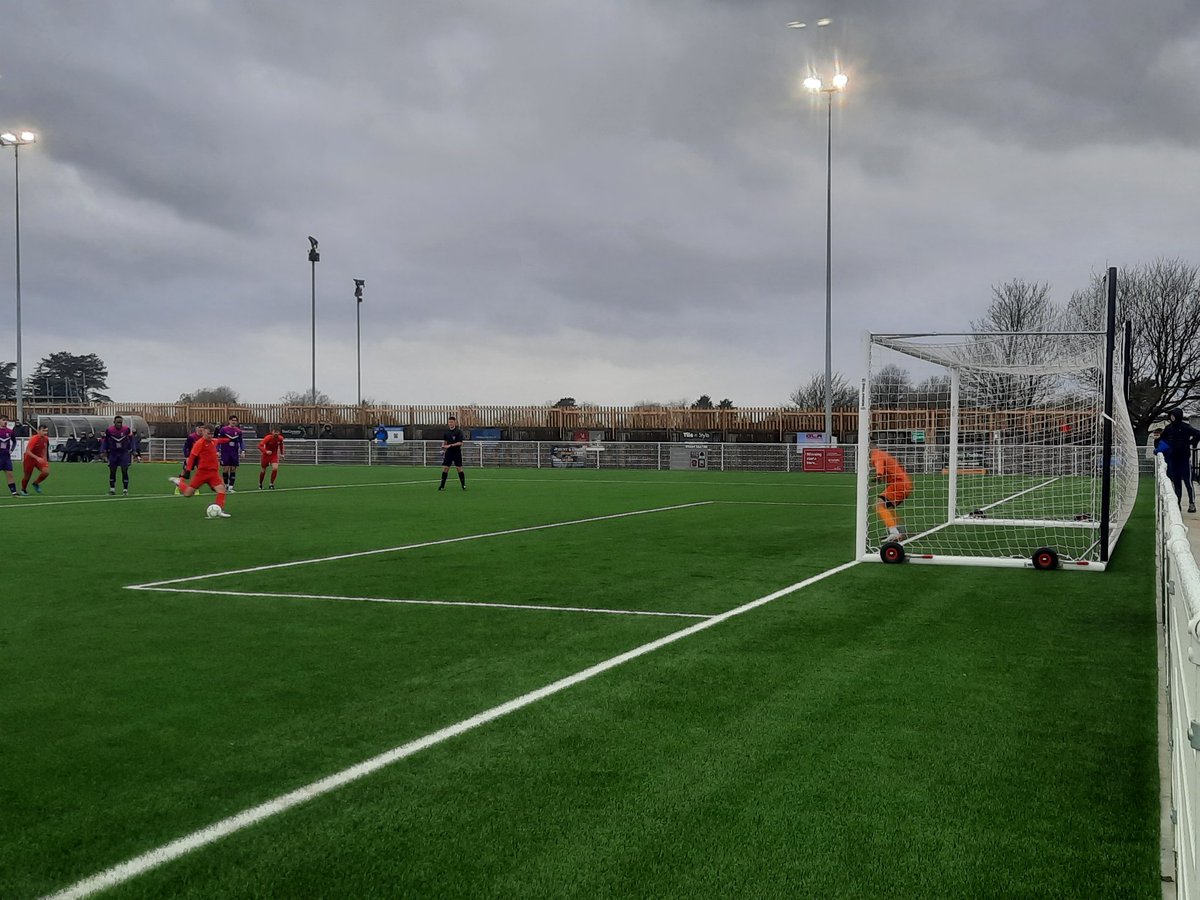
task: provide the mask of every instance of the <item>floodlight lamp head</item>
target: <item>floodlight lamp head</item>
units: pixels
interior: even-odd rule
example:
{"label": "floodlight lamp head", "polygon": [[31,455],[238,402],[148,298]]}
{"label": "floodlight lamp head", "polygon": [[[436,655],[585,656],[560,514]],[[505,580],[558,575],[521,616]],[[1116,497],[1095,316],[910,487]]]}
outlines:
{"label": "floodlight lamp head", "polygon": [[320,258],[318,250],[318,242],[316,238],[309,236],[308,239],[310,243],[311,247],[308,257],[309,261],[314,263],[320,261]]}
{"label": "floodlight lamp head", "polygon": [[822,89],[822,83],[821,79],[814,76],[808,76],[803,80],[802,85],[805,89],[816,93]]}
{"label": "floodlight lamp head", "polygon": [[848,82],[848,77],[845,73],[839,72],[833,77],[832,81],[833,87],[837,90],[841,90],[845,88]]}
{"label": "floodlight lamp head", "polygon": [[5,146],[19,146],[24,144],[35,143],[37,140],[37,133],[29,130],[23,130],[19,132],[6,131],[0,134],[0,145]]}

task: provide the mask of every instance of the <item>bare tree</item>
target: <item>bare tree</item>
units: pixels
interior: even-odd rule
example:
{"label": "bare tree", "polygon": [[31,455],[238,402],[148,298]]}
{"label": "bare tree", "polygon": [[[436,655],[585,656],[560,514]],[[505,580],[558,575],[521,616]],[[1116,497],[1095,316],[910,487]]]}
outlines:
{"label": "bare tree", "polygon": [[330,405],[332,401],[330,397],[325,393],[317,390],[315,396],[311,388],[300,392],[287,392],[280,398],[282,403],[290,405]]}
{"label": "bare tree", "polygon": [[[1187,407],[1200,401],[1200,269],[1177,259],[1159,259],[1151,263],[1120,269],[1117,279],[1117,321],[1132,323],[1132,350],[1129,366],[1132,377],[1129,406],[1133,427],[1139,442],[1144,441],[1150,427],[1175,407]],[[1067,312],[1084,328],[1100,330],[1105,326],[1106,294],[1105,274],[1096,274],[1087,288],[1073,293]]]}
{"label": "bare tree", "polygon": [[[799,387],[790,394],[789,401],[797,407],[810,410],[823,409],[825,404],[825,377],[823,372],[813,374],[807,383]],[[858,390],[850,385],[843,375],[835,372],[832,376],[831,383],[832,404],[834,408],[856,407],[858,402]]]}
{"label": "bare tree", "polygon": [[181,394],[177,403],[193,403],[236,404],[239,399],[239,393],[228,386],[222,385],[214,388],[203,387],[189,393]]}
{"label": "bare tree", "polygon": [[871,406],[876,409],[893,409],[900,408],[911,402],[913,388],[909,372],[895,364],[887,364],[871,375]]}
{"label": "bare tree", "polygon": [[912,404],[919,407],[927,407],[945,403],[950,394],[951,382],[950,375],[934,375],[924,379],[910,390],[910,399]]}
{"label": "bare tree", "polygon": [[[1050,335],[1063,329],[1064,314],[1050,299],[1048,284],[1014,279],[992,288],[993,296],[990,306],[982,318],[971,323],[974,338],[964,352],[971,361],[985,361],[998,368],[1010,367],[1013,371],[980,371],[964,389],[964,399],[984,406],[1017,409],[1033,408],[1050,402],[1059,385],[1059,379],[1041,368],[1055,362],[1060,349],[1061,339]],[[1029,337],[1030,333],[1046,333],[1047,337]]]}
{"label": "bare tree", "polygon": [[1061,313],[1050,300],[1048,284],[1029,283],[1021,279],[1014,279],[992,288],[993,298],[987,311],[982,318],[971,323],[971,330],[975,332],[1042,332],[1058,330],[1061,322]]}

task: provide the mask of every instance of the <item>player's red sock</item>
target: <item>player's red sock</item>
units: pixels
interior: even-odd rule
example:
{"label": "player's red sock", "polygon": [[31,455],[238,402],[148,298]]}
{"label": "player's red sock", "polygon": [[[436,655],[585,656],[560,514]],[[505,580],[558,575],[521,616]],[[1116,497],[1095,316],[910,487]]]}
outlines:
{"label": "player's red sock", "polygon": [[42,472],[39,476],[34,483],[36,485],[41,483],[48,478],[48,472]]}
{"label": "player's red sock", "polygon": [[217,492],[215,500],[216,505],[223,510],[225,505],[226,492]]}
{"label": "player's red sock", "polygon": [[265,475],[265,469],[260,470],[259,480],[259,484],[260,488],[263,484]]}
{"label": "player's red sock", "polygon": [[273,484],[275,483],[277,475],[277,470],[272,470],[270,478],[270,483]]}
{"label": "player's red sock", "polygon": [[21,488],[22,492],[27,491],[29,479],[30,476],[27,473],[23,478],[21,484]]}

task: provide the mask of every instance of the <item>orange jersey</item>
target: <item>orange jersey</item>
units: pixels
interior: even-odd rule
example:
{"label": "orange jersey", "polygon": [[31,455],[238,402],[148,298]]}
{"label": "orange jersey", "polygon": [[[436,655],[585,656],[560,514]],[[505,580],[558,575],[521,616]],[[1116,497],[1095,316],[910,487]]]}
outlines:
{"label": "orange jersey", "polygon": [[896,458],[886,451],[873,447],[870,451],[871,464],[875,471],[876,476],[885,482],[889,488],[896,488],[911,489],[912,483],[910,476]]}
{"label": "orange jersey", "polygon": [[36,433],[31,436],[26,446],[25,456],[44,458],[48,455],[49,441],[48,436]]}
{"label": "orange jersey", "polygon": [[264,437],[258,444],[258,448],[261,454],[268,456],[282,455],[283,449],[284,439],[282,435],[276,435],[272,433]]}
{"label": "orange jersey", "polygon": [[186,466],[187,470],[197,470],[202,471],[215,470],[219,468],[217,445],[231,443],[230,437],[209,438],[205,437],[198,440],[195,444],[188,458]]}

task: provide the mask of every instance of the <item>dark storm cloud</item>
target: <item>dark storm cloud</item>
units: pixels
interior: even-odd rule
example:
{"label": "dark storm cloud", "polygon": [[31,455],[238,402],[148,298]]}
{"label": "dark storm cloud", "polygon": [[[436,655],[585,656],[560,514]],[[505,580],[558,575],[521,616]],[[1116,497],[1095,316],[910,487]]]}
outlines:
{"label": "dark storm cloud", "polygon": [[[318,278],[321,381],[334,396],[348,396],[353,335],[352,277],[368,279],[365,344],[378,394],[397,401],[539,401],[569,392],[607,403],[717,391],[742,402],[779,403],[823,356],[826,106],[796,90],[800,76],[842,62],[853,82],[834,107],[834,352],[853,371],[860,329],[898,322],[963,327],[986,306],[991,284],[1016,276],[1051,281],[1060,300],[1101,266],[1194,247],[1194,189],[1177,174],[1195,167],[1200,30],[1193,5],[1166,0],[1132,12],[1115,3],[793,2],[476,2],[235,4],[179,0],[116,4],[25,3],[5,14],[11,42],[0,78],[0,125],[37,125],[44,140],[22,156],[27,368],[48,351],[138,347],[112,369],[118,395],[158,400],[198,385],[170,348],[182,322],[214,320],[241,351],[231,373],[245,396],[264,400],[308,384],[309,289],[306,234],[322,239]],[[437,370],[440,344],[463,343],[491,370]],[[543,379],[566,344],[578,384],[557,391]],[[785,22],[825,15],[832,25],[792,31]],[[0,246],[11,246],[11,225],[0,220]],[[481,383],[508,394],[481,397]]]}

